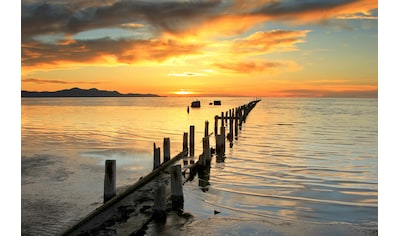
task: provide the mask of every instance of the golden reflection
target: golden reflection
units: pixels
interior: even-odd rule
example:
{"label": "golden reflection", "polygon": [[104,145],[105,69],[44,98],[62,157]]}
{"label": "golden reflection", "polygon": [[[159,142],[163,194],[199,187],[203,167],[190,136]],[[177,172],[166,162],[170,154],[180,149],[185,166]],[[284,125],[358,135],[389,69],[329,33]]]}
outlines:
{"label": "golden reflection", "polygon": [[[329,134],[330,139],[322,140],[328,129],[339,131],[335,126],[340,119],[333,119],[330,125],[325,118],[332,115],[324,112],[323,107],[334,108],[332,116],[343,107],[327,100],[314,103],[315,100],[279,99],[264,99],[250,114],[232,149],[227,149],[222,168],[209,168],[198,172],[198,184],[201,190],[207,193],[205,201],[215,205],[219,205],[233,210],[255,215],[269,215],[297,219],[316,217],[330,219],[330,214],[323,211],[324,206],[336,211],[353,207],[366,207],[367,214],[373,215],[378,204],[378,192],[370,188],[375,187],[373,176],[365,170],[352,171],[353,164],[346,167],[341,152],[333,152],[330,143],[353,136],[349,129],[343,123],[343,131]],[[214,116],[231,108],[248,102],[251,98],[223,98],[221,106],[209,105],[215,98],[201,98],[202,109],[191,109],[189,114],[185,109],[194,99],[187,96],[191,91],[183,89],[175,93],[182,96],[170,98],[106,98],[22,99],[22,155],[39,152],[33,148],[41,147],[55,152],[74,151],[79,155],[96,159],[110,157],[118,157],[124,167],[124,171],[137,173],[141,167],[147,168],[152,161],[152,144],[162,145],[163,137],[171,137],[171,156],[181,151],[182,137],[183,132],[188,132],[190,124],[195,126],[195,154],[196,158],[202,151],[202,141],[205,120],[209,120],[209,130],[214,130]],[[346,151],[349,146],[336,146]],[[353,217],[364,217],[354,212]],[[139,156],[137,148],[144,154]],[[309,117],[309,111],[316,111]],[[219,162],[214,156],[213,162]],[[35,105],[25,105],[31,102]],[[88,152],[91,148],[97,150]],[[82,162],[81,158],[75,161]]]}

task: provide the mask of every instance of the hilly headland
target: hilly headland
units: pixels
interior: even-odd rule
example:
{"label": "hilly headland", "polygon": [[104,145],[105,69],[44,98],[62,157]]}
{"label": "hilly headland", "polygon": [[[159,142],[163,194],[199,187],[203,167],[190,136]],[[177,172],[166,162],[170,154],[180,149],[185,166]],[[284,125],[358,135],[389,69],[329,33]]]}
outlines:
{"label": "hilly headland", "polygon": [[83,89],[75,87],[75,88],[61,90],[55,91],[40,91],[42,92],[34,91],[26,91],[22,90],[21,93],[21,97],[160,97],[159,95],[153,94],[147,94],[131,93],[123,94],[117,91],[114,91],[100,90],[96,88],[87,89]]}

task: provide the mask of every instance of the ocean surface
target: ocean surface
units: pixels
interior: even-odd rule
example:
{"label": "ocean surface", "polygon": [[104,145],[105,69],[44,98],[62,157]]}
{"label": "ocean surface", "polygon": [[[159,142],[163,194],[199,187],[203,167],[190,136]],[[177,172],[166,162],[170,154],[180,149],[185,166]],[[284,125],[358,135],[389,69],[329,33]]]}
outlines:
{"label": "ocean surface", "polygon": [[[184,185],[185,209],[199,219],[205,219],[217,211],[221,217],[272,219],[283,224],[294,222],[304,222],[323,225],[350,225],[378,228],[378,99],[308,98],[263,98],[251,112],[235,140],[231,149],[227,146],[225,160],[212,159],[210,175],[205,188],[200,186],[198,178]],[[103,196],[104,164],[106,159],[115,159],[117,164],[117,187],[122,188],[135,183],[140,177],[149,173],[153,166],[153,144],[162,147],[164,137],[171,138],[171,156],[177,155],[182,149],[183,132],[189,132],[189,125],[195,125],[195,157],[202,153],[202,138],[204,134],[204,123],[208,119],[210,132],[214,132],[214,116],[255,99],[247,97],[200,98],[202,107],[198,109],[191,108],[188,114],[187,107],[196,98],[180,97],[159,97],[155,98],[21,98],[21,224],[22,235],[57,235],[102,204]],[[208,105],[215,100],[222,100],[222,106]],[[211,147],[215,146],[214,136],[211,136]]]}

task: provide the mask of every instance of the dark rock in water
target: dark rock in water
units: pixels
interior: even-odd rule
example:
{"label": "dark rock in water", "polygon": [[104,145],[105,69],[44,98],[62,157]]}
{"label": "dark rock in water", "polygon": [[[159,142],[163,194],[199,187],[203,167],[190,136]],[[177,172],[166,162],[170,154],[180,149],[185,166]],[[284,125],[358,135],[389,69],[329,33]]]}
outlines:
{"label": "dark rock in water", "polygon": [[194,108],[200,108],[201,106],[201,104],[199,100],[195,100],[197,101],[194,101],[191,103],[191,107]]}
{"label": "dark rock in water", "polygon": [[214,210],[214,215],[221,213],[220,212],[216,210]]}

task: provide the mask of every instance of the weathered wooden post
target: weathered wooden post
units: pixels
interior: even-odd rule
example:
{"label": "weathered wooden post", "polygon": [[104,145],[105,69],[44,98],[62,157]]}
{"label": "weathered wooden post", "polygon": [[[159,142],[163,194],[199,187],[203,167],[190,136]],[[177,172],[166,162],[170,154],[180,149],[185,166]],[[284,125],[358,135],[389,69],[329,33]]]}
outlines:
{"label": "weathered wooden post", "polygon": [[193,125],[191,125],[190,128],[190,147],[189,145],[190,152],[189,152],[191,157],[194,156],[194,147],[195,149],[194,144],[195,130],[195,126]]}
{"label": "weathered wooden post", "polygon": [[[204,153],[203,153],[199,155],[198,164],[199,166],[204,167],[206,164],[206,159]],[[203,146],[204,144],[204,137],[203,139]]]}
{"label": "weathered wooden post", "polygon": [[234,125],[235,127],[235,136],[237,140],[238,138],[238,109],[236,106],[235,111]]}
{"label": "weathered wooden post", "polygon": [[189,133],[185,132],[183,134],[183,151],[185,152],[184,156],[187,156],[188,154],[188,134]]}
{"label": "weathered wooden post", "polygon": [[221,127],[222,144],[222,153],[225,154],[225,142],[226,138],[225,127]]}
{"label": "weathered wooden post", "polygon": [[165,222],[167,214],[166,213],[166,194],[165,185],[162,185],[162,184],[158,186],[157,187],[155,191],[154,201],[153,212],[153,216],[156,222]]}
{"label": "weathered wooden post", "polygon": [[241,131],[242,127],[243,116],[242,112],[243,110],[243,106],[240,106],[239,111],[239,128]]}
{"label": "weathered wooden post", "polygon": [[215,123],[214,127],[215,133],[214,131],[215,135],[215,137],[218,133],[218,117],[216,114],[215,119]]}
{"label": "weathered wooden post", "polygon": [[211,157],[210,143],[209,136],[204,137],[204,141],[203,139],[204,145],[202,146],[204,146],[203,150],[205,159],[207,163],[210,163],[211,159],[212,155]]}
{"label": "weathered wooden post", "polygon": [[163,147],[164,158],[164,162],[166,162],[170,160],[170,138],[164,138]]}
{"label": "weathered wooden post", "polygon": [[[183,152],[184,152],[183,156],[186,157],[188,156],[188,134],[189,133],[185,132],[183,134]],[[183,160],[183,164],[186,166],[188,163],[188,161],[185,157]]]}
{"label": "weathered wooden post", "polygon": [[155,146],[157,145],[155,143],[153,144],[154,150],[154,158],[153,169],[156,169],[160,164],[160,148]]}
{"label": "weathered wooden post", "polygon": [[221,134],[216,136],[216,154],[219,156],[223,156],[225,153],[225,127],[221,127]]}
{"label": "weathered wooden post", "polygon": [[181,165],[173,165],[175,166],[171,166],[171,191],[172,209],[179,211],[183,210],[184,204],[184,198],[183,193],[182,182]]}
{"label": "weathered wooden post", "polygon": [[106,202],[116,195],[116,160],[106,160],[105,163],[105,168],[104,187],[104,203]]}
{"label": "weathered wooden post", "polygon": [[199,161],[199,165],[203,167],[206,166],[207,163],[210,163],[211,159],[210,145],[209,142],[209,136],[205,136],[207,137],[203,137],[202,141],[203,145],[203,152],[201,156],[200,154]]}
{"label": "weathered wooden post", "polygon": [[233,135],[234,137],[233,132],[233,120],[232,113],[233,113],[231,109],[229,111],[229,138],[228,136],[230,143],[230,147],[232,147]]}
{"label": "weathered wooden post", "polygon": [[244,103],[243,108],[242,121],[244,124],[245,122],[246,110],[246,106]]}
{"label": "weathered wooden post", "polygon": [[224,127],[224,112],[221,112],[221,127]]}
{"label": "weathered wooden post", "polygon": [[204,137],[207,137],[209,134],[209,122],[207,119],[205,122],[204,135]]}
{"label": "weathered wooden post", "polygon": [[221,141],[222,137],[221,134],[217,134],[219,135],[215,135],[216,143],[216,155],[220,156],[222,153],[222,139]]}

